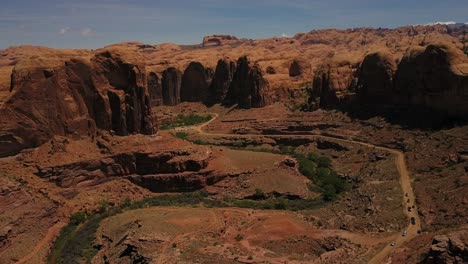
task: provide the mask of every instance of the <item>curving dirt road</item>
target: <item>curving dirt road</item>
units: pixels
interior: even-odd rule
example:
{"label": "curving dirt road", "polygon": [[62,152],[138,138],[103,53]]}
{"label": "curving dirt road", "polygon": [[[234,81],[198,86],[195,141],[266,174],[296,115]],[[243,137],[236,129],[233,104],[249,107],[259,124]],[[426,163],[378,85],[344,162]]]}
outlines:
{"label": "curving dirt road", "polygon": [[[400,183],[403,194],[402,201],[403,209],[408,218],[408,225],[406,229],[401,231],[402,233],[393,236],[396,243],[395,246],[388,244],[369,261],[369,263],[385,263],[389,256],[394,250],[396,248],[418,235],[418,230],[420,230],[420,219],[418,213],[418,209],[415,202],[415,196],[412,188],[411,181],[405,161],[405,156],[403,152],[396,150],[359,141],[317,134],[291,135],[279,135],[257,134],[244,134],[240,135],[234,134],[212,133],[207,132],[202,129],[218,118],[218,114],[214,113],[208,113],[214,116],[212,119],[205,123],[198,125],[178,128],[177,130],[193,130],[200,134],[209,136],[230,137],[242,138],[243,137],[289,137],[287,138],[301,137],[320,138],[359,145],[384,151],[390,153],[395,156],[395,164],[400,175]],[[410,213],[406,208],[410,206],[415,206]],[[415,224],[410,223],[413,216],[415,220]],[[404,231],[408,232],[406,236],[401,235]],[[408,199],[410,202],[406,203]]]}

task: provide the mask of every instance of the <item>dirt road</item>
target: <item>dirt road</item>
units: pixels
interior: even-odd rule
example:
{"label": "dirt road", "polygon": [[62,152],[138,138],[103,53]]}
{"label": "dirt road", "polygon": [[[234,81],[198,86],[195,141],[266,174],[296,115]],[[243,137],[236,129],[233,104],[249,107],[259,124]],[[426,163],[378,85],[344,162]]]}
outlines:
{"label": "dirt road", "polygon": [[[244,137],[286,137],[290,138],[301,137],[320,138],[359,145],[384,151],[392,154],[395,158],[395,164],[400,176],[400,183],[403,194],[402,201],[402,206],[405,214],[408,218],[408,225],[405,230],[401,230],[401,234],[394,236],[395,246],[388,244],[370,260],[369,263],[385,263],[388,259],[389,255],[398,247],[418,235],[418,231],[421,228],[419,215],[417,206],[415,202],[415,196],[412,188],[411,181],[405,161],[405,156],[403,152],[397,150],[375,145],[364,142],[336,137],[328,136],[317,134],[313,135],[309,134],[299,135],[298,134],[292,135],[244,134],[240,135],[234,134],[211,133],[204,130],[205,127],[218,118],[218,114],[214,113],[209,113],[215,117],[207,122],[200,125],[178,128],[178,130],[193,130],[200,134],[208,136],[229,137],[241,138]],[[415,220],[415,224],[410,223],[413,216]],[[415,206],[413,207],[410,213],[407,208]],[[406,236],[402,235],[404,231],[408,232]]]}

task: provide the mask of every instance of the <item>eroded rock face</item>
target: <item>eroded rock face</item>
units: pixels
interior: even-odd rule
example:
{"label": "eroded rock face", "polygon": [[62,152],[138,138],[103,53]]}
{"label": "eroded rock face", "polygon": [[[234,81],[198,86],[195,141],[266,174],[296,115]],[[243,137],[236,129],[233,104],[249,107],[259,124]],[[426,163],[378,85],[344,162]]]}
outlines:
{"label": "eroded rock face", "polygon": [[170,67],[163,72],[162,77],[162,87],[163,101],[164,105],[176,105],[180,103],[180,99],[181,77],[181,73],[175,67]]}
{"label": "eroded rock face", "polygon": [[466,104],[468,97],[468,62],[466,56],[459,50],[453,47],[446,45],[430,45],[425,49],[415,49],[408,51],[401,61],[394,78],[394,85],[399,94],[399,102],[402,104],[407,104],[415,106],[422,106],[444,112],[451,115],[462,117],[468,115],[468,104]]}
{"label": "eroded rock face", "polygon": [[244,56],[238,59],[235,73],[227,95],[225,101],[227,105],[238,104],[240,108],[263,107],[270,103],[269,92],[269,84],[267,80],[263,78],[263,75],[260,67],[258,64],[249,62],[248,58]]}
{"label": "eroded rock face", "polygon": [[125,177],[134,183],[151,191],[156,192],[168,192],[193,191],[203,188],[206,184],[207,179],[215,179],[217,175],[208,177],[206,175],[210,171],[201,171],[207,167],[209,155],[205,153],[200,153],[196,150],[191,149],[185,150],[149,153],[147,152],[137,152],[121,153],[95,160],[89,160],[51,167],[39,167],[35,174],[40,177],[48,180],[63,188],[91,186],[96,185],[115,177]]}
{"label": "eroded rock face", "polygon": [[224,59],[220,59],[217,63],[216,69],[210,86],[210,96],[209,100],[211,104],[223,102],[225,99],[227,94],[235,72],[236,66],[235,62],[228,60]]}
{"label": "eroded rock face", "polygon": [[213,35],[209,36],[205,36],[203,39],[203,43],[202,44],[204,47],[209,46],[221,46],[223,45],[235,43],[239,41],[239,40],[237,37],[229,35]]}
{"label": "eroded rock face", "polygon": [[332,59],[318,66],[314,74],[310,98],[309,99],[309,104],[312,111],[321,107],[332,107],[338,105],[347,99],[347,94],[353,93],[357,83],[356,73],[358,65],[345,60]]}
{"label": "eroded rock face", "polygon": [[159,77],[156,73],[152,72],[150,72],[147,78],[148,85],[148,90],[150,98],[150,103],[152,107],[157,106],[159,106],[163,104],[163,100],[162,89],[161,81]]}
{"label": "eroded rock face", "polygon": [[390,54],[382,52],[378,52],[376,53],[371,53],[365,57],[359,69],[358,93],[359,99],[367,103],[373,104],[391,102],[395,96],[395,92],[393,88],[393,76],[397,67],[395,60]]}
{"label": "eroded rock face", "polygon": [[390,54],[383,52],[371,53],[364,58],[358,70],[355,64],[344,61],[331,61],[321,65],[317,68],[313,81],[313,86],[309,100],[310,109],[314,110],[320,107],[329,107],[341,105],[352,101],[354,92],[357,91],[356,102],[364,106],[406,107],[417,109],[429,109],[449,116],[465,118],[468,114],[468,60],[461,50],[446,44],[430,45],[425,48],[415,48],[408,51],[397,66],[396,61]]}
{"label": "eroded rock face", "polygon": [[69,60],[63,66],[52,69],[41,67],[25,67],[18,65],[13,73],[12,80],[15,80],[11,89],[15,92],[12,96],[3,106],[0,110],[0,156],[16,155],[21,149],[39,146],[55,135],[80,137],[85,136],[94,136],[96,129],[112,130],[121,135],[136,133],[153,134],[155,121],[151,116],[144,67],[137,56],[133,54],[120,54],[106,51],[95,55],[91,62],[80,60]]}
{"label": "eroded rock face", "polygon": [[186,69],[182,77],[180,92],[181,102],[206,102],[208,98],[209,92],[209,85],[208,81],[210,78],[209,73],[201,63],[197,62],[191,62]]}
{"label": "eroded rock face", "polygon": [[424,261],[426,263],[464,263],[468,261],[468,233],[465,229],[465,231],[459,231],[453,232],[447,235],[438,235],[433,238],[431,248],[428,255]]}
{"label": "eroded rock face", "polygon": [[290,65],[289,70],[289,75],[290,77],[294,77],[302,75],[304,71],[303,63],[301,63],[297,60],[295,58]]}

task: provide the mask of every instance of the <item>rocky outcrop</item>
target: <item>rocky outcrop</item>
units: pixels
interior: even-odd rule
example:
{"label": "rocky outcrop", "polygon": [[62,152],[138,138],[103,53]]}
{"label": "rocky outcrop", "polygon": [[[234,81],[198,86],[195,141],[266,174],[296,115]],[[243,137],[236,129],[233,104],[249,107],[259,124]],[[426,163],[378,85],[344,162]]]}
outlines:
{"label": "rocky outcrop", "polygon": [[237,37],[229,35],[213,35],[209,36],[205,36],[203,39],[203,44],[202,42],[203,47],[212,46],[221,46],[238,42],[239,40]]}
{"label": "rocky outcrop", "polygon": [[394,78],[394,86],[399,95],[399,104],[423,107],[432,109],[446,113],[450,115],[462,117],[468,115],[468,106],[466,103],[468,100],[468,61],[466,55],[461,51],[449,45],[430,45],[423,49],[415,49],[408,51],[402,59],[399,65]]}
{"label": "rocky outcrop", "polygon": [[349,61],[337,58],[333,58],[318,66],[314,74],[312,88],[310,92],[309,105],[310,109],[313,110],[323,107],[331,107],[336,106],[348,100],[350,95],[354,93],[357,82],[356,73],[358,67],[358,63],[353,63]]}
{"label": "rocky outcrop", "polygon": [[290,77],[294,77],[299,76],[303,74],[305,70],[305,63],[303,62],[301,62],[295,59],[295,60],[292,61],[289,68],[289,75]]}
{"label": "rocky outcrop", "polygon": [[397,67],[395,60],[390,54],[383,52],[370,53],[365,57],[360,67],[359,71],[357,92],[360,100],[370,104],[376,104],[388,102],[391,102],[395,96],[395,92],[393,88],[393,76]]}
{"label": "rocky outcrop", "polygon": [[183,73],[180,91],[180,98],[182,102],[206,102],[208,98],[209,92],[209,85],[208,81],[211,77],[209,72],[201,63],[197,62],[191,62]]}
{"label": "rocky outcrop", "polygon": [[171,67],[167,69],[162,73],[162,87],[163,101],[164,105],[168,105],[172,106],[180,103],[180,99],[181,77],[181,73],[175,67]]}
{"label": "rocky outcrop", "polygon": [[345,61],[332,60],[319,66],[315,72],[308,106],[312,110],[322,107],[331,107],[355,102],[362,106],[372,106],[384,109],[395,108],[428,109],[448,116],[466,118],[468,112],[468,60],[462,51],[448,44],[439,44],[437,45],[430,45],[425,48],[415,48],[408,51],[397,66],[396,61],[389,53],[381,52],[372,53],[366,56],[357,71],[356,64]]}
{"label": "rocky outcrop", "polygon": [[[52,167],[48,167],[38,168],[36,175],[55,183],[59,186],[64,188],[80,186],[86,186],[95,185],[114,177],[126,177],[141,184],[142,186],[152,190],[160,190],[162,191],[175,188],[178,182],[184,181],[185,176],[197,178],[197,175],[193,175],[189,172],[197,172],[205,168],[208,164],[208,156],[197,155],[196,151],[187,152],[189,151],[180,150],[176,151],[157,153],[135,152],[117,154],[97,160],[89,160]],[[147,183],[150,178],[152,183],[159,182],[158,186],[151,186]],[[193,179],[186,181],[196,181]]]}
{"label": "rocky outcrop", "polygon": [[159,77],[156,73],[152,72],[150,72],[147,78],[147,84],[150,100],[150,104],[152,107],[157,106],[159,106],[163,104],[163,100],[162,89],[161,81]]}
{"label": "rocky outcrop", "polygon": [[269,74],[275,74],[277,73],[274,67],[272,66],[267,66],[266,69],[266,73]]}
{"label": "rocky outcrop", "polygon": [[459,231],[453,232],[447,235],[440,235],[434,236],[430,250],[427,256],[424,261],[424,263],[464,263],[468,262],[468,233],[465,229],[465,231]]}
{"label": "rocky outcrop", "polygon": [[90,62],[74,59],[66,62],[64,66],[54,68],[30,66],[35,64],[31,61],[16,66],[12,76],[13,84],[11,88],[14,93],[8,101],[0,108],[0,156],[14,155],[23,149],[39,146],[55,135],[79,137],[84,136],[94,136],[96,129],[113,130],[120,135],[135,133],[153,134],[155,122],[151,116],[144,65],[136,54],[124,54],[108,51],[104,51],[96,54]]}
{"label": "rocky outcrop", "polygon": [[238,104],[240,108],[263,107],[270,103],[269,92],[269,84],[267,80],[263,78],[263,75],[260,67],[258,64],[249,62],[248,58],[246,56],[239,58],[233,80],[229,88],[225,101],[225,103],[229,105]]}
{"label": "rocky outcrop", "polygon": [[225,59],[220,59],[217,63],[216,69],[210,86],[210,95],[209,102],[213,104],[223,102],[225,99],[232,81],[236,68],[235,62]]}

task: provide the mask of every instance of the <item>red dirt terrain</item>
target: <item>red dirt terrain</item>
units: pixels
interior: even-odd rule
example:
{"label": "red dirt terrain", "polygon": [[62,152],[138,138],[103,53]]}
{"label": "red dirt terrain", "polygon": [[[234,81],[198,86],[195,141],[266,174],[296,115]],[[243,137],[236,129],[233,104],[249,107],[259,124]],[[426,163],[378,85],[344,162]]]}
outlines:
{"label": "red dirt terrain", "polygon": [[[458,263],[468,262],[467,210],[468,136],[468,63],[466,43],[466,26],[456,28],[437,25],[381,29],[317,30],[287,38],[248,40],[226,35],[206,36],[200,45],[121,43],[94,50],[62,50],[29,46],[12,47],[0,52],[0,263],[57,263],[63,238],[59,231],[74,224],[70,217],[82,212],[90,217],[105,207],[116,208],[121,204],[185,193],[197,193],[213,202],[196,204],[191,208],[180,206],[128,209],[102,220],[93,236],[94,255],[89,258],[92,263]],[[328,169],[312,164],[314,176],[322,173],[346,183],[347,188],[328,201],[325,193],[335,186],[323,185],[324,179],[309,177],[303,166],[304,157],[311,153],[322,159]],[[162,130],[184,115],[212,115],[208,122]],[[216,208],[233,202],[243,208],[264,203],[263,209]],[[315,200],[313,206],[289,209],[292,204],[305,204]],[[87,219],[77,227],[77,235],[87,223]]]}

